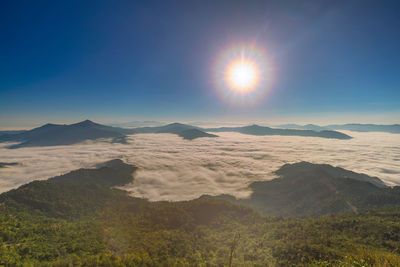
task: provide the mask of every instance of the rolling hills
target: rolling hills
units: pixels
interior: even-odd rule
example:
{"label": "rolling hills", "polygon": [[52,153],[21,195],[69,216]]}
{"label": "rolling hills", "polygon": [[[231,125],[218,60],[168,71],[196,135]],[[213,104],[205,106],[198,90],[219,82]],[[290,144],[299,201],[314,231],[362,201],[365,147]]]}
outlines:
{"label": "rolling hills", "polygon": [[[35,181],[0,195],[0,264],[8,266],[22,265],[47,266],[227,266],[231,252],[233,266],[394,266],[400,264],[399,206],[390,209],[369,211],[358,214],[328,215],[324,217],[295,219],[279,217],[265,217],[249,208],[207,195],[195,200],[176,202],[153,202],[128,196],[126,192],[112,187],[132,180],[136,168],[119,160],[113,160],[100,165],[95,169],[82,169],[44,181]],[[376,179],[326,165],[314,165],[302,162],[297,164],[286,165],[276,172],[284,177],[275,180],[292,180],[298,186],[295,176],[302,176],[311,172],[317,174],[320,168],[333,177],[322,178],[323,182],[330,179],[348,179],[354,190],[363,182],[365,187],[358,190],[364,191],[370,186],[382,190],[389,190]],[[301,182],[310,184],[317,182],[309,177]],[[255,192],[271,192],[255,185]],[[349,178],[337,178],[338,174]],[[319,196],[319,192],[310,191]]]}

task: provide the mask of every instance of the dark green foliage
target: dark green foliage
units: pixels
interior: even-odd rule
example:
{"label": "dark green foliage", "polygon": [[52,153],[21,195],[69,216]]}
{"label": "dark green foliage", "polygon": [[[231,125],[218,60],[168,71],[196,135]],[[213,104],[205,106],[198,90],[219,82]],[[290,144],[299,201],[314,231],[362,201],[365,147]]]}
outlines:
{"label": "dark green foliage", "polygon": [[43,263],[48,262],[55,266],[70,263],[89,266],[96,264],[114,266],[204,266],[223,266],[227,264],[232,241],[236,233],[241,233],[233,258],[234,266],[292,265],[333,263],[347,260],[346,256],[359,257],[354,259],[361,260],[370,258],[370,262],[388,260],[400,264],[400,210],[375,211],[356,215],[329,216],[315,219],[300,219],[264,218],[251,210],[223,200],[207,197],[185,202],[149,202],[141,199],[131,198],[120,191],[94,185],[74,185],[70,183],[59,183],[38,181],[1,195],[0,234],[2,245],[0,252],[0,264]]}
{"label": "dark green foliage", "polygon": [[[333,215],[316,218],[291,219],[279,217],[264,217],[250,209],[215,197],[204,196],[195,200],[180,202],[149,202],[143,199],[132,198],[123,191],[110,188],[103,182],[115,178],[118,182],[117,171],[108,179],[100,179],[101,183],[97,183],[98,172],[73,172],[61,179],[52,179],[48,181],[37,181],[0,195],[0,265],[13,266],[228,266],[233,241],[236,245],[232,255],[232,266],[400,266],[400,208],[366,212],[359,214]],[[112,165],[121,163],[112,161],[98,168],[107,174]],[[121,172],[122,177],[127,173]]]}
{"label": "dark green foliage", "polygon": [[125,163],[119,159],[115,159],[117,160],[112,160],[103,164],[96,169],[81,169],[67,173],[67,174],[51,178],[49,181],[62,182],[66,182],[76,184],[94,184],[107,187],[117,186],[124,185],[133,181],[133,173],[136,169],[136,167]]}

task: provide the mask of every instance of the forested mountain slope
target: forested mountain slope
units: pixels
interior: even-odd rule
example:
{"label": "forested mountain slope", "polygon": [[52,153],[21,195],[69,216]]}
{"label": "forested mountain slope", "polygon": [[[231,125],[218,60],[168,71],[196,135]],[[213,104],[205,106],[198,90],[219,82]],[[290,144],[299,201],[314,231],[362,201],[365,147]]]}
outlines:
{"label": "forested mountain slope", "polygon": [[[219,199],[205,196],[195,200],[179,202],[153,202],[128,196],[125,191],[110,188],[115,182],[124,180],[128,172],[133,172],[135,168],[118,161],[113,161],[94,170],[75,171],[59,178],[33,182],[0,195],[0,263],[7,266],[29,264],[37,266],[67,266],[224,266],[229,266],[231,251],[233,244],[232,266],[285,266],[317,264],[321,266],[351,263],[366,266],[396,266],[400,264],[400,209],[365,212],[360,214],[334,215],[317,218],[291,219],[279,217],[264,217],[251,209]],[[125,171],[109,173],[110,169],[120,165]],[[106,176],[99,174],[104,171]]]}
{"label": "forested mountain slope", "polygon": [[275,172],[278,178],[268,181],[260,181],[252,183],[249,186],[253,192],[248,199],[236,199],[230,196],[219,196],[219,198],[231,200],[236,203],[248,206],[266,215],[279,216],[299,217],[304,216],[317,216],[342,213],[359,213],[367,210],[396,207],[400,204],[400,187],[387,187],[380,179],[357,173],[325,164],[314,164],[306,162],[291,164],[286,164]]}

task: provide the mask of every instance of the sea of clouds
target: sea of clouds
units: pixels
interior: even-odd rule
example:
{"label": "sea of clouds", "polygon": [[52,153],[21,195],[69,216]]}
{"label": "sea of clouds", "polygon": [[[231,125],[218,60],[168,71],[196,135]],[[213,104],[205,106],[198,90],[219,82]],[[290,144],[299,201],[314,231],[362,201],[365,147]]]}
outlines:
{"label": "sea of clouds", "polygon": [[219,138],[204,138],[188,141],[171,134],[144,134],[132,135],[127,138],[129,144],[120,144],[103,141],[91,142],[67,146],[38,147],[14,149],[6,149],[7,144],[0,144],[0,162],[17,162],[19,165],[0,168],[0,192],[8,191],[32,180],[44,179],[83,167],[92,167],[99,163],[112,159],[119,158],[138,167],[134,181],[123,188],[135,196],[147,198],[151,200],[189,200],[205,194],[230,194],[239,197],[246,197],[251,193],[247,187],[252,181],[269,180],[276,176],[272,173],[284,164],[305,161],[316,163],[325,163],[378,177],[390,186],[400,184],[400,135],[384,133],[367,133],[345,132],[355,138],[348,140],[339,140],[308,137],[272,136],[254,136],[235,133],[218,133]]}

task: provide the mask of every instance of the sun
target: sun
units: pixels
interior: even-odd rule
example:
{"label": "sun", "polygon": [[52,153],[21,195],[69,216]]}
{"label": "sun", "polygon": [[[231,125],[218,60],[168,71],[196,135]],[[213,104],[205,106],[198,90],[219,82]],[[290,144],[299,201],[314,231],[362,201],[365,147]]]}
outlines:
{"label": "sun", "polygon": [[211,68],[213,77],[213,82],[221,99],[229,104],[236,106],[247,106],[259,104],[270,91],[272,87],[274,75],[272,58],[267,56],[265,47],[261,47],[253,43],[240,45],[235,44],[224,48],[217,57]]}
{"label": "sun", "polygon": [[248,92],[255,88],[258,82],[259,78],[259,70],[255,62],[251,61],[252,60],[240,58],[232,61],[227,67],[226,74],[226,81],[231,89],[244,93]]}

